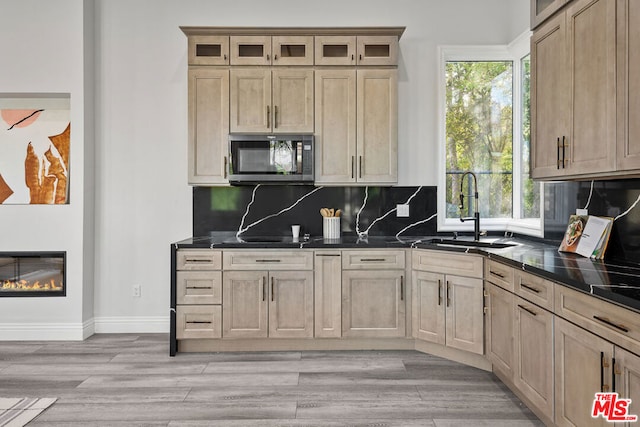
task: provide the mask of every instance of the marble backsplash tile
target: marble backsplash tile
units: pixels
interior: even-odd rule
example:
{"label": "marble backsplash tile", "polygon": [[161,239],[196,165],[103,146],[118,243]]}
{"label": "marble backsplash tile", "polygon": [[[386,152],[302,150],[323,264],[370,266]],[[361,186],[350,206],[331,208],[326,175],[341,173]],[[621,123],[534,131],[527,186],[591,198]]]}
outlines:
{"label": "marble backsplash tile", "polygon": [[[297,185],[278,186],[274,185],[210,187],[193,187],[193,236],[204,236],[213,231],[239,231],[246,235],[289,235],[293,224],[301,225],[301,235],[322,236],[322,218],[319,210],[324,207],[342,210],[341,230],[343,234],[395,235],[400,232],[404,235],[432,235],[436,233],[436,186],[412,187],[320,187]],[[409,217],[396,217],[396,204],[409,204]]]}

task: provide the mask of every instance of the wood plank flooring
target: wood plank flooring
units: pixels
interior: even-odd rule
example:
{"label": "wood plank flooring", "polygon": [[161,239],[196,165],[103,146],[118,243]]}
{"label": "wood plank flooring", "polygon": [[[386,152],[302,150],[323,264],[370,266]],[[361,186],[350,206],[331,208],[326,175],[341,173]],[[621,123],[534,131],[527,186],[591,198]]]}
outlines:
{"label": "wood plank flooring", "polygon": [[543,425],[493,374],[414,351],[366,351],[178,354],[175,358],[168,357],[168,335],[98,334],[83,342],[0,342],[0,397],[57,397],[58,401],[28,426],[165,426],[172,427],[227,426],[259,427],[268,426],[409,426],[453,427],[464,426],[521,427]]}

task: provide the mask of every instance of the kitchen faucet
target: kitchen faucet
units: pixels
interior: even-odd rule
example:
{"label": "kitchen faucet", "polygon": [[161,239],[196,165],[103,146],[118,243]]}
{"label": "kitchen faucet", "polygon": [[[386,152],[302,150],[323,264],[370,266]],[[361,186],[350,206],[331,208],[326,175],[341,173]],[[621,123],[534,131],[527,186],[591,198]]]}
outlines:
{"label": "kitchen faucet", "polygon": [[[480,215],[478,207],[478,195],[477,178],[475,173],[468,171],[463,174],[460,181],[460,203],[459,207],[460,213],[460,221],[463,222],[471,220],[475,221],[474,222],[474,240],[479,242],[480,232]],[[464,201],[463,185],[465,176],[470,175],[473,177],[474,189],[473,198],[474,196],[474,217],[463,217]]]}

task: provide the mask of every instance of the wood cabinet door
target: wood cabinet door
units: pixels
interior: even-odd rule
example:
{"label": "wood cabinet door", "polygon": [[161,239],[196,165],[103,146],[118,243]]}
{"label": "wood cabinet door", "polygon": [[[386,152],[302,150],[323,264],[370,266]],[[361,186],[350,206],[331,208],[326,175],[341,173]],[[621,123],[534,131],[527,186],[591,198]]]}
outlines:
{"label": "wood cabinet door", "polygon": [[188,115],[189,119],[188,136],[188,182],[195,185],[208,184],[227,184],[227,139],[229,131],[229,70],[206,67],[190,67],[188,73]]}
{"label": "wood cabinet door", "polygon": [[485,299],[486,303],[485,328],[486,356],[493,365],[493,371],[499,371],[509,379],[513,379],[513,373],[515,346],[514,339],[514,298],[513,294],[493,284],[486,283],[485,288],[486,294]]}
{"label": "wood cabinet door", "polygon": [[515,297],[515,351],[514,384],[529,400],[535,406],[550,419],[553,419],[554,397],[554,375],[553,362],[554,358],[553,345],[554,334],[553,326],[554,318],[553,314],[519,297]]}
{"label": "wood cabinet door", "polygon": [[611,391],[611,360],[613,353],[613,345],[605,340],[570,323],[557,316],[554,324],[555,340],[555,421],[557,426],[573,426],[578,427],[601,426],[608,425],[604,418],[591,418],[593,400],[596,392],[605,391]]}
{"label": "wood cabinet door", "polygon": [[342,321],[342,264],[340,251],[317,251],[315,254],[314,273],[315,317],[315,338],[337,338],[341,337],[342,331],[341,327]]}
{"label": "wood cabinet door", "polygon": [[[616,380],[613,391],[618,392],[621,398],[625,398],[633,400],[628,410],[630,415],[640,415],[640,358],[634,354],[616,346],[615,351],[614,375]],[[638,423],[616,423],[615,426],[626,426],[630,427]]]}
{"label": "wood cabinet door", "polygon": [[315,182],[319,184],[330,183],[348,183],[355,182],[356,148],[356,71],[352,69],[317,69],[315,75]]}
{"label": "wood cabinet door", "polygon": [[405,337],[406,292],[404,288],[404,272],[400,270],[392,271],[379,270],[367,271],[346,270],[342,272],[342,294],[343,298],[342,315],[342,337]]}
{"label": "wood cabinet door", "polygon": [[640,122],[638,118],[640,114],[640,81],[637,77],[640,73],[640,2],[629,0],[618,0],[618,35],[617,39],[618,47],[618,108],[617,163],[618,169],[626,171],[640,169]]}
{"label": "wood cabinet door", "polygon": [[224,338],[262,338],[267,337],[268,312],[267,291],[268,271],[229,271],[223,273],[223,330],[222,334]]}
{"label": "wood cabinet door", "polygon": [[572,108],[572,117],[569,143],[566,154],[568,174],[573,175],[589,174],[614,171],[616,166],[616,2],[608,0],[576,0],[567,5],[567,38],[569,46],[570,67],[567,74],[571,77]]}
{"label": "wood cabinet door", "polygon": [[265,133],[271,131],[273,116],[271,105],[271,72],[269,68],[231,68],[230,73],[230,133],[257,132]]}
{"label": "wood cabinet door", "polygon": [[442,345],[445,345],[445,309],[446,305],[444,291],[445,284],[444,275],[421,271],[413,271],[412,275],[413,297],[412,316],[413,334],[416,339],[427,341]]}
{"label": "wood cabinet door", "polygon": [[190,36],[188,39],[188,61],[189,65],[229,65],[229,36]]}
{"label": "wood cabinet door", "polygon": [[357,36],[357,64],[361,66],[368,66],[372,65],[381,66],[390,66],[397,65],[398,49],[398,36]]}
{"label": "wood cabinet door", "polygon": [[356,61],[355,57],[356,51],[356,36],[315,36],[315,65],[355,65]]}
{"label": "wood cabinet door", "polygon": [[314,131],[314,85],[312,69],[280,68],[274,68],[272,72],[272,97],[272,128],[274,133],[305,133]]}
{"label": "wood cabinet door", "polygon": [[558,10],[569,0],[531,0],[531,29],[536,27]]}
{"label": "wood cabinet door", "polygon": [[314,36],[272,36],[272,49],[273,57],[272,64],[275,66],[293,66],[297,65],[310,66],[314,65]]}
{"label": "wood cabinet door", "polygon": [[260,66],[267,65],[271,65],[272,59],[272,53],[271,36],[230,36],[230,61],[231,65],[256,65]]}
{"label": "wood cabinet door", "polygon": [[448,275],[445,277],[446,335],[446,345],[455,348],[473,353],[482,354],[484,349],[483,302],[483,279],[470,278],[458,276]]}
{"label": "wood cabinet door", "polygon": [[314,298],[313,293],[313,271],[270,271],[269,276],[270,293],[269,304],[269,337],[276,338],[309,338],[313,337],[314,310],[313,305]]}
{"label": "wood cabinet door", "polygon": [[368,69],[357,71],[357,168],[357,181],[371,183],[397,183],[397,151],[398,147],[397,134],[397,69]]}
{"label": "wood cabinet door", "polygon": [[532,170],[531,174],[533,178],[546,178],[563,176],[565,171],[560,164],[562,144],[568,142],[569,130],[570,88],[568,73],[569,67],[566,28],[566,15],[562,13],[551,19],[535,31],[531,39],[531,164]]}

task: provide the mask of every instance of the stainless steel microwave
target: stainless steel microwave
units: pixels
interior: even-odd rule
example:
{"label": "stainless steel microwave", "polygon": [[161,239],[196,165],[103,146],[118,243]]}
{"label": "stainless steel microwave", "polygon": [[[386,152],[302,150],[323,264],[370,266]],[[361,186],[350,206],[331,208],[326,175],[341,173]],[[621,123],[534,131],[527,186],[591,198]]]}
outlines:
{"label": "stainless steel microwave", "polygon": [[231,184],[276,183],[314,183],[314,140],[313,135],[305,134],[288,134],[276,135],[254,134],[229,134],[229,150],[228,177]]}

